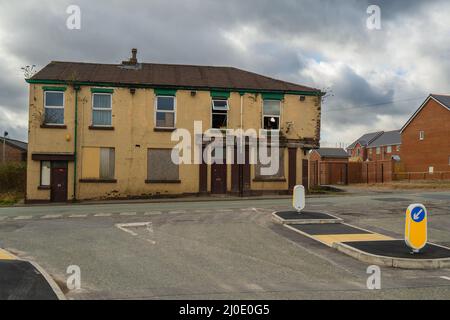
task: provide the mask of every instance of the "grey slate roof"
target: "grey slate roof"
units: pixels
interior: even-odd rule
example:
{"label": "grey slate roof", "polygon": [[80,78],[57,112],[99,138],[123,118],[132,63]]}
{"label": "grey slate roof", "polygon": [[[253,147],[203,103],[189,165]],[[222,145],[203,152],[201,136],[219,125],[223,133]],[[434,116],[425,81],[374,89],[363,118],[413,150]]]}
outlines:
{"label": "grey slate roof", "polygon": [[18,141],[20,140],[15,140],[7,138],[0,137],[0,143],[3,144],[3,141],[6,140],[6,144],[8,144],[11,146],[15,147],[24,151],[27,151],[28,144],[26,142]]}
{"label": "grey slate roof", "polygon": [[358,139],[349,146],[348,145],[347,149],[353,149],[359,142],[362,146],[366,146],[368,145],[377,138],[384,133],[382,132],[384,131],[380,131],[378,132],[368,133],[364,135]]}
{"label": "grey slate roof", "polygon": [[450,96],[446,95],[443,95],[431,94],[432,97],[437,100],[446,107],[450,110]]}
{"label": "grey slate roof", "polygon": [[319,154],[321,157],[328,158],[348,158],[349,156],[347,152],[344,149],[340,148],[321,148],[316,150]]}
{"label": "grey slate roof", "polygon": [[397,145],[401,144],[401,137],[400,130],[393,130],[395,131],[384,132],[377,138],[371,142],[368,146],[369,147],[376,147],[393,145]]}

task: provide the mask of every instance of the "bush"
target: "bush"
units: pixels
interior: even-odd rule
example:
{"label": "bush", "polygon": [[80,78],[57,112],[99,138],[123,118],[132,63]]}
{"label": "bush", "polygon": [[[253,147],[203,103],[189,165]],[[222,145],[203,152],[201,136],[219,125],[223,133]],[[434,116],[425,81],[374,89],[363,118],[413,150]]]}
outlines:
{"label": "bush", "polygon": [[0,192],[21,192],[21,193],[25,192],[26,176],[26,163],[9,163],[5,164],[0,164]]}

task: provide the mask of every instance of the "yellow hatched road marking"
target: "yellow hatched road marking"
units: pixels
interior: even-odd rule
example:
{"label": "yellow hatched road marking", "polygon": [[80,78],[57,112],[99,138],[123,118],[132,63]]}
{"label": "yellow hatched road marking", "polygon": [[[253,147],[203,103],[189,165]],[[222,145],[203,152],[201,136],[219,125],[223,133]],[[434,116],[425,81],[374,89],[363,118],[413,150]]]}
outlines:
{"label": "yellow hatched road marking", "polygon": [[367,241],[372,241],[389,240],[393,240],[393,238],[379,234],[373,233],[375,234],[346,234],[324,235],[313,235],[312,237],[321,242],[331,247],[335,242],[344,242]]}
{"label": "yellow hatched road marking", "polygon": [[16,260],[16,257],[13,255],[4,250],[0,249],[0,260]]}

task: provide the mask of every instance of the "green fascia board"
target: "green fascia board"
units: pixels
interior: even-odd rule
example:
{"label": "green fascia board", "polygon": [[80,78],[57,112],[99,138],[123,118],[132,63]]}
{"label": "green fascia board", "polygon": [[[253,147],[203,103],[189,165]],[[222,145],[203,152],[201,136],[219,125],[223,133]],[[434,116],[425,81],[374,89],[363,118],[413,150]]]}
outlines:
{"label": "green fascia board", "polygon": [[177,89],[154,89],[155,93],[155,95],[160,96],[176,96]]}
{"label": "green fascia board", "polygon": [[98,88],[91,88],[91,93],[107,93],[112,94],[114,93],[114,89]]}
{"label": "green fascia board", "polygon": [[211,91],[210,93],[212,98],[221,99],[229,99],[230,97],[230,91]]}
{"label": "green fascia board", "polygon": [[65,92],[67,89],[67,87],[58,87],[44,86],[43,89],[45,91],[56,91]]}
{"label": "green fascia board", "polygon": [[262,93],[262,98],[265,100],[283,100],[284,98],[284,94],[282,93]]}
{"label": "green fascia board", "polygon": [[[113,82],[107,83],[94,82],[76,81],[50,80],[41,80],[27,79],[26,82],[30,84],[65,85],[93,86],[98,87],[109,87],[132,88],[140,88],[145,89],[145,88],[157,90],[161,88],[155,85],[143,84],[111,83]],[[314,91],[306,91],[284,90],[283,94],[297,95],[312,96],[322,96],[326,94],[320,90]],[[217,88],[197,87],[181,86],[177,86],[170,90],[207,91],[209,92],[214,91],[222,91],[225,89]],[[242,95],[247,94],[261,94],[270,93],[272,92],[261,90],[253,89],[237,88],[227,90],[230,92],[237,92]]]}

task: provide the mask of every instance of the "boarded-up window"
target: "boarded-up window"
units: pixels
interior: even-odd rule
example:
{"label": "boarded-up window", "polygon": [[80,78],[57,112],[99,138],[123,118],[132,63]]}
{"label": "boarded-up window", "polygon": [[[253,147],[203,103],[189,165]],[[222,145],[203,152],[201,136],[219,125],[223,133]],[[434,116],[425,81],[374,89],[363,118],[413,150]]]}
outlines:
{"label": "boarded-up window", "polygon": [[40,185],[43,186],[50,186],[51,162],[49,161],[42,161],[41,164],[41,181]]}
{"label": "boarded-up window", "polygon": [[[278,179],[285,178],[284,169],[285,165],[284,164],[284,149],[279,149],[279,163],[278,170],[275,174],[271,175],[265,175],[261,172],[262,168],[268,168],[275,164],[272,164],[275,160],[272,159],[272,163],[270,163],[267,165],[262,165],[258,155],[258,162],[255,166],[255,178],[258,179],[268,180],[273,179]],[[268,150],[268,155],[271,155],[271,151],[270,146]]]}
{"label": "boarded-up window", "polygon": [[148,149],[148,164],[147,168],[148,172],[147,174],[149,182],[163,182],[165,181],[170,182],[174,182],[179,181],[179,168],[178,164],[174,163],[171,156],[172,149]]}
{"label": "boarded-up window", "polygon": [[115,173],[115,150],[112,148],[101,148],[100,151],[100,179],[114,179]]}

